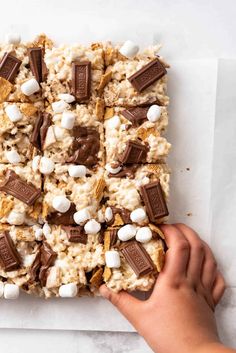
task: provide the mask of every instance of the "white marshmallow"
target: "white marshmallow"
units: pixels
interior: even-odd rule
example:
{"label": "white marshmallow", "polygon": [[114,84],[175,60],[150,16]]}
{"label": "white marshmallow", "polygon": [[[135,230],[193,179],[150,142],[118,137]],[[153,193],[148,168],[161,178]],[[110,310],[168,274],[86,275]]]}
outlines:
{"label": "white marshmallow", "polygon": [[120,256],[118,251],[112,250],[110,251],[106,251],[105,254],[105,258],[106,266],[110,268],[119,268],[120,266]]}
{"label": "white marshmallow", "polygon": [[54,132],[54,128],[53,126],[49,126],[49,128],[47,130],[46,137],[43,145],[43,149],[49,148],[48,147],[56,142],[56,138]]}
{"label": "white marshmallow", "polygon": [[139,228],[136,234],[136,240],[142,243],[145,243],[151,240],[152,238],[152,232],[149,227],[143,227]]}
{"label": "white marshmallow", "polygon": [[4,291],[4,283],[2,282],[0,282],[0,299],[3,295]]}
{"label": "white marshmallow", "polygon": [[25,213],[23,212],[24,213],[17,212],[13,210],[9,213],[9,214],[7,218],[7,222],[12,225],[20,225],[24,224],[25,218]]}
{"label": "white marshmallow", "polygon": [[67,103],[71,103],[75,101],[75,97],[73,95],[69,94],[59,94],[58,97],[59,99],[65,101]]}
{"label": "white marshmallow", "polygon": [[55,266],[51,266],[53,267],[50,267],[48,273],[46,283],[46,288],[49,288],[47,289],[58,287],[60,284],[59,279],[60,281],[60,268]]}
{"label": "white marshmallow", "polygon": [[59,126],[56,125],[54,126],[53,127],[55,139],[60,141],[64,139],[65,135],[65,130]]}
{"label": "white marshmallow", "polygon": [[99,223],[101,223],[105,222],[105,217],[103,213],[103,210],[101,209],[99,209],[97,213],[97,215]]}
{"label": "white marshmallow", "polygon": [[86,221],[91,218],[90,214],[87,208],[83,208],[85,209],[82,209],[76,212],[73,216],[75,222],[80,225],[81,224],[85,222]]}
{"label": "white marshmallow", "polygon": [[49,225],[47,224],[49,223],[45,223],[42,228],[43,233],[45,237],[49,237],[51,234],[51,229]]}
{"label": "white marshmallow", "polygon": [[16,104],[10,104],[12,105],[8,105],[5,109],[5,111],[9,119],[13,122],[17,122],[21,120],[22,118],[23,117],[21,112]]}
{"label": "white marshmallow", "polygon": [[13,284],[6,283],[4,287],[4,298],[7,299],[17,299],[19,296],[19,287],[17,285]]}
{"label": "white marshmallow", "polygon": [[36,79],[34,78],[31,79],[25,82],[21,85],[21,91],[27,96],[29,96],[39,91],[40,89],[40,87]]}
{"label": "white marshmallow", "polygon": [[9,163],[14,164],[20,163],[21,159],[21,158],[17,151],[16,150],[13,150],[5,152],[6,157]]}
{"label": "white marshmallow", "polygon": [[158,121],[159,117],[160,119],[161,113],[161,107],[157,105],[151,105],[149,109],[148,110],[147,114],[147,118],[149,121],[154,123],[154,122]]}
{"label": "white marshmallow", "polygon": [[34,232],[35,234],[35,238],[37,241],[41,241],[43,238],[43,229],[41,228],[36,228]]}
{"label": "white marshmallow", "polygon": [[64,101],[65,100],[61,100],[59,101],[53,102],[52,104],[52,108],[55,113],[61,113],[68,108],[69,108],[69,104]]}
{"label": "white marshmallow", "polygon": [[113,117],[109,119],[108,124],[109,128],[112,129],[119,129],[119,128],[121,124],[119,116],[116,115],[114,116]]}
{"label": "white marshmallow", "polygon": [[112,168],[108,163],[105,167],[108,172],[112,174],[116,174],[120,172],[122,168],[119,164],[118,167],[114,168]]}
{"label": "white marshmallow", "polygon": [[101,227],[100,223],[99,223],[94,219],[89,220],[86,224],[85,223],[84,229],[87,235],[88,234],[96,234],[100,231]]}
{"label": "white marshmallow", "polygon": [[76,296],[78,292],[78,289],[76,283],[68,283],[70,284],[62,285],[61,285],[59,289],[59,293],[60,297],[67,298],[71,298]]}
{"label": "white marshmallow", "polygon": [[40,162],[41,156],[38,155],[34,157],[32,161],[32,170],[35,172],[37,172],[39,168],[39,164]]}
{"label": "white marshmallow", "polygon": [[132,222],[139,223],[143,222],[146,218],[146,213],[144,209],[142,208],[139,208],[135,209],[135,210],[131,212],[130,217],[132,221]]}
{"label": "white marshmallow", "polygon": [[131,239],[136,236],[136,231],[137,231],[135,226],[127,224],[119,229],[117,234],[119,239],[122,241],[127,241]]}
{"label": "white marshmallow", "polygon": [[70,130],[73,129],[74,123],[75,123],[75,119],[76,117],[74,113],[67,111],[65,112],[63,112],[61,122],[61,126],[62,128]]}
{"label": "white marshmallow", "polygon": [[107,222],[111,221],[113,217],[113,213],[111,207],[107,207],[105,211],[105,219]]}
{"label": "white marshmallow", "polygon": [[39,164],[39,169],[42,174],[48,175],[52,173],[54,171],[55,165],[53,161],[47,157],[42,157]]}
{"label": "white marshmallow", "polygon": [[130,59],[131,59],[137,54],[139,50],[139,46],[137,45],[133,42],[129,40],[127,40],[122,46],[119,50],[120,53],[124,56]]}
{"label": "white marshmallow", "polygon": [[68,172],[71,177],[84,177],[86,176],[87,170],[85,166],[83,165],[70,165],[68,168]]}
{"label": "white marshmallow", "polygon": [[17,33],[10,33],[6,35],[6,41],[7,43],[16,45],[20,43],[21,41],[21,36]]}
{"label": "white marshmallow", "polygon": [[64,213],[68,211],[71,205],[71,203],[65,196],[61,195],[57,196],[55,196],[52,202],[53,208],[58,211],[62,213]]}

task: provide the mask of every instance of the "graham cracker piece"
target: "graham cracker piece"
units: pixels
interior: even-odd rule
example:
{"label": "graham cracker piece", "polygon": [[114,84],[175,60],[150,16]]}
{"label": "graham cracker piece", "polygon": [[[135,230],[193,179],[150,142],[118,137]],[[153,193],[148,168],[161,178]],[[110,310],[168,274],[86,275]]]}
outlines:
{"label": "graham cracker piece", "polygon": [[151,230],[157,233],[160,237],[161,238],[164,240],[165,240],[165,237],[163,232],[161,231],[159,227],[153,224],[149,223],[148,226]]}
{"label": "graham cracker piece", "polygon": [[137,132],[138,137],[142,139],[140,140],[144,140],[146,139],[151,135],[153,135],[157,137],[159,136],[159,133],[155,127],[147,128],[142,128],[142,127],[138,129]]}
{"label": "graham cracker piece", "polygon": [[11,91],[13,86],[10,82],[5,79],[1,77],[0,78],[0,103],[4,102],[7,98]]}
{"label": "graham cracker piece", "polygon": [[22,103],[20,106],[20,110],[25,116],[29,117],[35,114],[37,111],[38,110],[36,106],[30,103]]}
{"label": "graham cracker piece", "polygon": [[114,217],[114,221],[113,226],[115,227],[124,225],[124,222],[121,217],[120,214],[116,213]]}
{"label": "graham cracker piece", "polygon": [[0,129],[1,133],[3,133],[8,130],[13,128],[14,126],[13,122],[11,122],[11,121],[6,114],[5,114],[1,116],[0,123]]}
{"label": "graham cracker piece", "polygon": [[114,108],[111,108],[107,107],[105,111],[104,118],[104,120],[107,120],[114,116]]}
{"label": "graham cracker piece", "polygon": [[163,248],[159,247],[156,253],[157,261],[154,261],[156,265],[157,269],[158,273],[159,271],[160,273],[163,268],[165,260],[165,253],[163,249]]}
{"label": "graham cracker piece", "polygon": [[103,273],[103,278],[105,282],[109,280],[112,274],[112,272],[110,268],[106,266]]}
{"label": "graham cracker piece", "polygon": [[94,287],[99,288],[101,285],[103,281],[103,268],[100,268],[96,270],[92,276],[90,280],[90,282]]}
{"label": "graham cracker piece", "polygon": [[105,106],[104,100],[100,98],[97,98],[96,102],[95,111],[96,116],[99,121],[102,121],[104,116],[104,112]]}
{"label": "graham cracker piece", "polygon": [[110,81],[112,77],[112,71],[108,71],[110,72],[106,72],[103,76],[102,74],[101,80],[98,87],[98,93],[100,96],[103,92],[104,88]]}
{"label": "graham cracker piece", "polygon": [[33,42],[29,43],[29,47],[43,47],[52,48],[53,46],[53,41],[47,37],[43,32],[42,34],[38,35]]}
{"label": "graham cracker piece", "polygon": [[92,51],[93,50],[102,49],[103,48],[102,43],[95,42],[97,43],[92,43],[91,46]]}
{"label": "graham cracker piece", "polygon": [[4,217],[9,214],[12,209],[13,209],[14,205],[14,201],[6,198],[4,197],[2,197],[0,201],[0,217]]}
{"label": "graham cracker piece", "polygon": [[110,231],[108,230],[107,229],[104,233],[104,249],[105,253],[107,251],[109,251],[110,247],[110,239],[111,241],[110,236]]}
{"label": "graham cracker piece", "polygon": [[114,60],[114,58],[116,55],[116,51],[115,49],[111,47],[107,47],[104,52],[105,65],[108,66],[112,64]]}
{"label": "graham cracker piece", "polygon": [[45,202],[43,202],[42,205],[42,217],[45,218],[46,218],[49,212],[48,213],[49,209],[49,205]]}
{"label": "graham cracker piece", "polygon": [[37,202],[32,206],[31,206],[28,213],[29,213],[29,216],[36,220],[38,219],[40,214],[41,214],[42,206],[41,202]]}
{"label": "graham cracker piece", "polygon": [[17,241],[34,241],[35,239],[35,238],[32,227],[27,227],[27,232],[26,229],[23,227],[15,227],[16,237]]}
{"label": "graham cracker piece", "polygon": [[104,178],[101,178],[97,181],[94,192],[94,197],[98,200],[100,201],[103,195],[103,192],[105,188],[106,184]]}

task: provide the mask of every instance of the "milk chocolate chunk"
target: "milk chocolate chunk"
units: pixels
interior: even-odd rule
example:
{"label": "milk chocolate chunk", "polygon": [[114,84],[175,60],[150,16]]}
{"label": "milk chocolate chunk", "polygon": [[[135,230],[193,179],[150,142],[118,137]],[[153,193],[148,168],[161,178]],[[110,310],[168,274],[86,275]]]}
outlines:
{"label": "milk chocolate chunk", "polygon": [[74,226],[76,227],[70,226],[63,226],[62,228],[66,231],[68,238],[68,239],[70,242],[86,244],[87,242],[87,235],[85,232],[83,227],[81,226]]}
{"label": "milk chocolate chunk", "polygon": [[135,89],[140,93],[156,81],[163,77],[167,72],[165,68],[161,62],[156,58],[150,62],[131,76],[128,79]]}
{"label": "milk chocolate chunk", "polygon": [[0,191],[6,192],[6,193],[11,195],[16,198],[28,205],[31,206],[35,203],[35,201],[39,198],[41,194],[41,190],[36,188],[34,185],[23,180],[12,170],[7,170],[5,181],[0,185]]}
{"label": "milk chocolate chunk", "polygon": [[17,58],[11,54],[9,53],[5,53],[0,63],[0,76],[12,83],[14,83],[14,81],[18,73],[20,65],[21,65],[22,61]]}
{"label": "milk chocolate chunk", "polygon": [[148,274],[155,272],[155,266],[151,258],[145,249],[141,244],[136,241],[128,241],[130,242],[123,243],[120,250],[124,257],[135,273],[137,277],[141,277]]}
{"label": "milk chocolate chunk", "polygon": [[113,215],[113,218],[108,222],[107,223],[109,226],[113,224],[115,220],[115,215],[118,214],[119,214],[121,218],[124,223],[125,224],[132,223],[130,217],[130,213],[131,213],[128,209],[111,206],[112,211]]}
{"label": "milk chocolate chunk", "polygon": [[44,49],[40,47],[32,47],[34,48],[29,48],[28,51],[29,58],[30,68],[34,76],[39,83],[40,83],[45,80],[47,71],[46,68],[46,66],[44,60]]}
{"label": "milk chocolate chunk", "polygon": [[8,231],[5,231],[0,233],[0,261],[1,267],[3,267],[4,271],[12,271],[17,269],[20,267],[21,261],[20,256],[14,244]]}
{"label": "milk chocolate chunk", "polygon": [[124,152],[120,157],[119,159],[121,163],[126,164],[132,164],[145,163],[146,161],[147,154],[148,150],[147,146],[142,144],[141,142],[137,141],[130,140],[126,145],[126,148]]}
{"label": "milk chocolate chunk", "polygon": [[119,178],[126,177],[132,179],[134,178],[136,170],[138,169],[138,164],[134,164],[132,165],[128,165],[122,166],[122,168],[119,172],[115,174],[109,173],[108,176],[110,177]]}
{"label": "milk chocolate chunk", "polygon": [[33,283],[36,279],[38,275],[39,270],[41,265],[41,253],[39,250],[36,256],[30,269],[29,274],[30,278],[29,279],[29,283]]}
{"label": "milk chocolate chunk", "polygon": [[141,186],[141,195],[144,203],[146,207],[148,216],[151,221],[155,223],[156,221],[157,223],[160,218],[167,216],[169,214],[162,189],[159,181],[155,181],[150,183],[143,186]]}
{"label": "milk chocolate chunk", "polygon": [[72,225],[76,225],[73,216],[76,211],[76,207],[75,204],[72,203],[68,211],[64,213],[54,212],[48,215],[47,217],[47,221],[49,224],[62,225],[68,226]]}
{"label": "milk chocolate chunk", "polygon": [[141,125],[146,119],[147,121],[147,114],[149,107],[149,106],[145,107],[136,107],[124,110],[120,113],[128,120],[131,121],[132,125],[136,126]]}
{"label": "milk chocolate chunk", "polygon": [[41,248],[41,259],[40,259],[43,266],[47,266],[48,267],[52,266],[57,256],[57,254],[53,251],[51,247],[47,242],[43,242],[43,244]]}
{"label": "milk chocolate chunk", "polygon": [[98,157],[97,157],[100,147],[99,133],[93,128],[84,127],[80,126],[76,126],[73,130],[74,141],[72,147],[72,157],[69,158],[68,162],[77,164],[81,164],[90,167],[96,165],[98,161]]}
{"label": "milk chocolate chunk", "polygon": [[91,62],[87,61],[76,61],[72,63],[72,92],[78,102],[82,102],[86,101],[90,98],[91,92]]}
{"label": "milk chocolate chunk", "polygon": [[33,129],[32,133],[30,137],[30,143],[35,147],[40,150],[41,150],[41,144],[40,133],[40,129],[42,125],[43,121],[43,117],[42,113],[39,113],[35,120],[34,128]]}
{"label": "milk chocolate chunk", "polygon": [[49,127],[52,123],[51,115],[49,113],[45,113],[44,111],[43,115],[43,119],[42,124],[40,128],[40,138],[41,148],[42,150],[46,139],[47,131]]}
{"label": "milk chocolate chunk", "polygon": [[110,232],[110,247],[114,246],[116,243],[118,238],[117,233],[118,233],[118,229],[111,229]]}

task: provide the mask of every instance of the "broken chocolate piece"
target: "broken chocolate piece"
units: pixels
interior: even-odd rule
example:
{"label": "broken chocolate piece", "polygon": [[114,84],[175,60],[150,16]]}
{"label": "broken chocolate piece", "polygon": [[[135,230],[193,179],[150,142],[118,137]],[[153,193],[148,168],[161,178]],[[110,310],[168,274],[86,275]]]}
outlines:
{"label": "broken chocolate piece", "polygon": [[40,196],[41,194],[41,190],[36,188],[34,185],[23,180],[12,170],[7,169],[6,178],[4,182],[0,186],[0,191],[6,192],[6,193],[11,195],[16,198],[30,206],[32,206],[35,202]]}
{"label": "broken chocolate piece", "polygon": [[42,150],[46,139],[47,131],[49,127],[52,123],[51,115],[49,113],[45,113],[44,111],[43,116],[43,120],[42,124],[40,128],[40,138],[41,148]]}
{"label": "broken chocolate piece", "polygon": [[35,120],[34,128],[33,129],[30,139],[30,143],[35,147],[40,150],[41,150],[40,130],[41,127],[43,122],[43,117],[42,113],[39,113]]}
{"label": "broken chocolate piece", "polygon": [[32,47],[34,48],[29,48],[28,51],[29,58],[30,68],[34,76],[38,82],[39,83],[40,83],[45,80],[46,76],[46,71],[47,73],[46,67],[43,56],[44,56],[44,48],[38,47]]}
{"label": "broken chocolate piece", "polygon": [[86,244],[87,242],[87,235],[84,230],[84,227],[80,226],[74,226],[76,227],[70,226],[63,226],[62,228],[66,231],[68,238],[68,239],[70,242]]}
{"label": "broken chocolate piece", "polygon": [[146,119],[147,121],[147,114],[149,107],[149,106],[145,107],[136,107],[124,110],[121,113],[124,117],[132,123],[132,125],[137,126],[141,125]]}
{"label": "broken chocolate piece", "polygon": [[135,173],[138,168],[138,164],[134,164],[132,165],[126,166],[122,166],[122,168],[119,172],[115,174],[109,173],[108,176],[111,177],[118,178],[127,177],[131,179],[133,179],[135,175]]}
{"label": "broken chocolate piece", "polygon": [[43,244],[40,251],[41,251],[41,255],[40,259],[43,266],[47,266],[48,267],[52,266],[57,256],[56,252],[53,251],[51,247],[47,242],[43,242]]}
{"label": "broken chocolate piece", "polygon": [[116,244],[117,243],[118,235],[117,237],[118,229],[110,229],[110,248]]}
{"label": "broken chocolate piece", "polygon": [[76,211],[76,207],[75,204],[72,203],[68,211],[64,213],[54,212],[48,215],[47,217],[47,221],[49,224],[62,225],[68,226],[75,225],[76,225],[73,216]]}
{"label": "broken chocolate piece", "polygon": [[81,126],[76,126],[73,130],[74,141],[72,147],[72,157],[69,158],[68,162],[77,164],[81,164],[90,167],[98,163],[98,159],[97,155],[100,147],[99,134],[94,128],[83,127]]}
{"label": "broken chocolate piece", "polygon": [[0,261],[1,267],[3,267],[4,271],[12,271],[17,269],[20,267],[21,261],[20,255],[17,250],[14,244],[8,231],[5,231],[0,233]]}
{"label": "broken chocolate piece", "polygon": [[156,58],[150,62],[131,76],[128,79],[135,89],[140,93],[156,81],[163,77],[167,72],[163,64]]}
{"label": "broken chocolate piece", "polygon": [[91,62],[87,61],[80,61],[76,62],[72,62],[72,90],[73,94],[75,97],[77,102],[82,102],[86,101],[90,98],[91,90]]}
{"label": "broken chocolate piece", "polygon": [[134,271],[137,277],[141,277],[148,274],[155,272],[155,266],[151,258],[145,249],[141,244],[136,241],[129,241],[127,242],[122,244],[121,248],[121,252],[125,258],[128,263]]}
{"label": "broken chocolate piece", "polygon": [[157,223],[160,218],[167,216],[169,214],[162,189],[159,181],[155,181],[145,185],[141,186],[141,195],[144,203],[146,207],[148,216],[151,221],[155,223],[156,221]]}
{"label": "broken chocolate piece", "polygon": [[121,218],[125,225],[126,224],[132,223],[130,217],[130,213],[131,213],[128,209],[111,206],[113,216],[111,220],[106,224],[109,225],[109,226],[113,224],[115,220],[115,215],[118,214],[119,214]]}
{"label": "broken chocolate piece", "polygon": [[5,79],[12,83],[14,83],[14,81],[18,73],[20,65],[21,65],[22,61],[17,58],[11,54],[9,53],[5,53],[1,60],[0,65],[0,76]]}
{"label": "broken chocolate piece", "polygon": [[147,154],[148,150],[147,146],[138,141],[130,140],[129,140],[126,145],[126,148],[123,154],[120,156],[119,161],[124,164],[131,164],[135,163],[136,164],[141,163],[145,163],[146,161]]}
{"label": "broken chocolate piece", "polygon": [[29,282],[30,284],[33,283],[36,279],[38,275],[39,270],[41,265],[41,254],[40,250],[39,250],[34,260],[29,272]]}

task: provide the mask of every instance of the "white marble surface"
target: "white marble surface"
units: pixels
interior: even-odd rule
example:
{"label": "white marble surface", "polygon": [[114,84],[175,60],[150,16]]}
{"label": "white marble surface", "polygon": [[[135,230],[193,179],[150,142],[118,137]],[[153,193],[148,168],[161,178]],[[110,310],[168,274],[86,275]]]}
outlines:
{"label": "white marble surface", "polygon": [[[34,34],[43,31],[54,36],[58,41],[68,41],[72,42],[78,39],[83,41],[83,33],[87,33],[86,38],[123,40],[127,39],[125,34],[128,22],[134,26],[129,31],[129,39],[137,40],[142,36],[148,44],[159,40],[165,44],[163,52],[170,60],[185,59],[228,57],[236,57],[235,35],[236,31],[236,7],[235,0],[197,0],[158,0],[142,0],[112,1],[96,0],[92,1],[70,0],[65,1],[55,0],[25,0],[21,2],[14,0],[1,4],[1,11],[0,32],[2,36],[10,30],[16,31],[23,28],[24,36],[28,38]],[[99,352],[108,353],[125,352],[129,353],[150,352],[143,340],[134,333],[121,333],[76,331],[45,331],[0,329],[1,350],[13,353],[24,352],[31,352],[33,346],[36,353],[46,349],[51,352],[63,352],[68,351],[72,353],[84,352],[88,353]],[[226,343],[236,346],[235,332],[236,328],[236,289],[229,289],[222,303],[219,307],[217,314],[221,336]]]}

